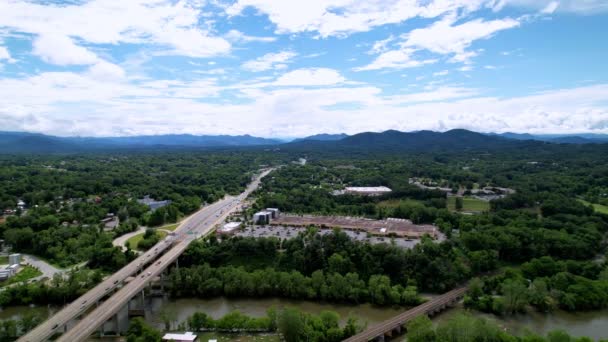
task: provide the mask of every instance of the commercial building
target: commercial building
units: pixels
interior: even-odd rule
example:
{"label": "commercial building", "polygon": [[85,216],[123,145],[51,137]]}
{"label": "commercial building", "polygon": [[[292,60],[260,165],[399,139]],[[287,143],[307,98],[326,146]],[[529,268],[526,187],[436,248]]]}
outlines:
{"label": "commercial building", "polygon": [[176,333],[168,333],[163,336],[163,341],[186,342],[190,342],[198,340],[197,339],[197,335],[196,335],[191,332],[186,332],[182,334]]}
{"label": "commercial building", "polygon": [[256,224],[266,224],[270,223],[272,217],[272,213],[268,211],[262,211],[255,213],[253,216],[253,223]]}
{"label": "commercial building", "polygon": [[229,222],[224,225],[224,226],[217,230],[218,235],[231,235],[241,227],[241,222]]}
{"label": "commercial building", "polygon": [[138,203],[146,205],[153,211],[160,208],[168,205],[172,203],[171,200],[167,200],[159,201],[153,199],[149,197],[151,196],[147,195],[142,199],[138,199],[137,201]]}
{"label": "commercial building", "polygon": [[280,213],[279,209],[277,208],[266,208],[266,211],[271,213],[271,218],[274,219],[278,218]]}
{"label": "commercial building", "polygon": [[386,194],[391,192],[393,191],[389,188],[384,186],[379,186],[375,187],[346,187],[344,191],[345,194],[363,195],[368,196],[378,196]]}
{"label": "commercial building", "polygon": [[20,264],[21,260],[21,254],[16,253],[14,254],[9,255],[9,265],[11,265]]}

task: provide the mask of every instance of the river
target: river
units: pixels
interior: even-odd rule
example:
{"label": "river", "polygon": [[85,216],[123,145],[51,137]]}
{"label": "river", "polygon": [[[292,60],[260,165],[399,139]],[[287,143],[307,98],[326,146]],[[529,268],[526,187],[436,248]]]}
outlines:
{"label": "river", "polygon": [[[280,308],[286,306],[295,307],[305,312],[317,314],[324,310],[331,310],[337,312],[344,322],[351,315],[357,317],[361,323],[372,325],[390,318],[405,310],[400,308],[381,308],[368,304],[352,305],[272,298],[247,299],[243,298],[239,299],[220,297],[209,299],[164,299],[158,298],[150,298],[152,311],[147,317],[148,322],[160,328],[164,327],[159,313],[163,310],[174,313],[176,322],[183,322],[189,316],[195,312],[204,312],[217,319],[232,311],[237,310],[247,315],[260,317],[265,315],[267,309],[273,306]],[[475,316],[492,320],[509,331],[520,335],[527,330],[543,335],[552,330],[562,329],[574,336],[588,336],[596,340],[608,337],[608,310],[587,312],[571,313],[563,311],[557,311],[550,314],[542,314],[533,311],[525,315],[519,315],[511,317],[499,317],[489,314],[473,312]],[[0,320],[9,319],[17,319],[27,312],[37,313],[45,318],[57,309],[56,307],[38,306],[14,306],[0,309]],[[466,310],[460,305],[435,317],[434,321],[438,323]],[[222,334],[220,340],[241,341],[249,341],[245,335],[240,337]],[[255,340],[265,340],[261,335]]]}
{"label": "river", "polygon": [[[204,312],[217,319],[232,311],[237,310],[251,316],[264,316],[267,309],[272,306],[279,307],[291,306],[296,307],[305,312],[318,314],[321,310],[331,310],[339,313],[343,321],[350,315],[357,317],[361,323],[365,323],[369,326],[393,317],[404,310],[399,308],[381,308],[369,304],[351,305],[282,299],[277,298],[241,299],[220,297],[211,299],[188,299],[166,300],[155,298],[153,302],[153,314],[148,316],[147,321],[159,327],[163,326],[160,316],[161,308],[175,313],[178,322],[183,322],[188,316],[197,311]],[[572,313],[557,311],[550,314],[543,314],[535,312],[511,317],[500,317],[493,315],[473,312],[473,315],[492,320],[509,331],[516,334],[523,334],[527,330],[543,335],[552,330],[562,329],[574,336],[588,336],[596,340],[608,337],[608,310]],[[438,323],[460,313],[466,312],[462,306],[458,306],[435,317],[434,321]]]}

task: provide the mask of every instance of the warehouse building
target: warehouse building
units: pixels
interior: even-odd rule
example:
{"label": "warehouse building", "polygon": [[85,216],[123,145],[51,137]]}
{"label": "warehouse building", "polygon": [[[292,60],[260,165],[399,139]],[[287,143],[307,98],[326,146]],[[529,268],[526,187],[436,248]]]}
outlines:
{"label": "warehouse building", "polygon": [[378,196],[386,194],[391,192],[393,191],[389,188],[384,186],[379,186],[375,187],[346,187],[344,193],[347,194],[359,195],[372,196]]}

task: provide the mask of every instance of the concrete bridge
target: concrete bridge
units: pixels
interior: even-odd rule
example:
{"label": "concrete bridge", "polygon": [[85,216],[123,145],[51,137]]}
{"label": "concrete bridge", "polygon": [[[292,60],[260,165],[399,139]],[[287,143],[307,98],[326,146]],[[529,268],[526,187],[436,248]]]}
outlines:
{"label": "concrete bridge", "polygon": [[[175,230],[175,236],[171,236],[156,245],[129,264],[65,307],[53,316],[19,339],[20,342],[37,342],[46,341],[63,332],[57,341],[67,341],[72,342],[86,340],[93,332],[100,330],[103,334],[104,326],[113,322],[118,322],[117,315],[125,309],[133,314],[141,314],[141,309],[129,309],[129,304],[133,298],[144,293],[144,289],[150,286],[152,282],[163,274],[171,265],[175,265],[179,256],[183,253],[192,241],[213,231],[215,225],[223,221],[227,215],[237,209],[242,201],[254,190],[259,186],[260,180],[273,170],[269,169],[261,173],[248,187],[245,192],[236,197],[227,196],[226,198],[204,208],[187,219]],[[131,282],[126,282],[127,278],[132,278]],[[114,323],[115,331],[119,323]]]}
{"label": "concrete bridge", "polygon": [[432,316],[439,313],[454,304],[463,298],[468,289],[468,285],[450,291],[394,317],[388,320],[375,325],[360,333],[344,340],[344,342],[356,342],[383,341],[387,338],[400,334],[405,331],[405,327],[408,322],[421,315]]}

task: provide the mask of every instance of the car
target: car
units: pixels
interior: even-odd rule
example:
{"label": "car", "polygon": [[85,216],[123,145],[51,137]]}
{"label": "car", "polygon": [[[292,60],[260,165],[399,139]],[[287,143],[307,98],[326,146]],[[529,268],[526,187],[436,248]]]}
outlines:
{"label": "car", "polygon": [[142,280],[145,276],[145,274],[142,274],[141,276]]}
{"label": "car", "polygon": [[82,303],[83,305],[87,303],[87,300],[84,300]]}
{"label": "car", "polygon": [[118,280],[116,280],[115,279],[114,284],[117,284],[118,282]]}
{"label": "car", "polygon": [[161,261],[159,261],[158,260],[157,265],[160,265],[161,263]]}
{"label": "car", "polygon": [[147,275],[150,276],[151,274],[151,272],[147,272]]}
{"label": "car", "polygon": [[108,287],[106,288],[105,289],[106,292],[110,290],[110,287]]}

